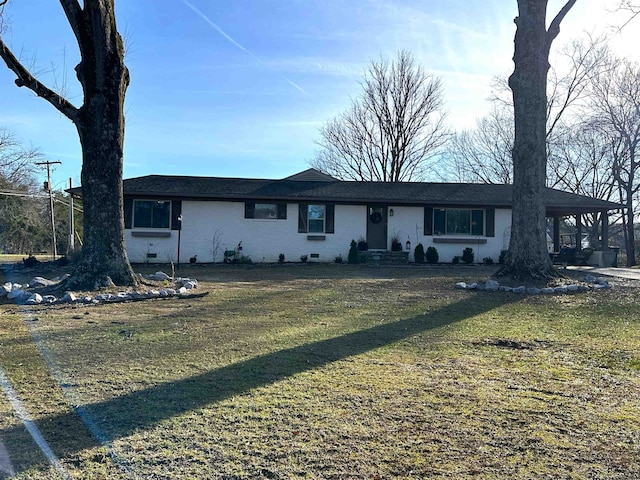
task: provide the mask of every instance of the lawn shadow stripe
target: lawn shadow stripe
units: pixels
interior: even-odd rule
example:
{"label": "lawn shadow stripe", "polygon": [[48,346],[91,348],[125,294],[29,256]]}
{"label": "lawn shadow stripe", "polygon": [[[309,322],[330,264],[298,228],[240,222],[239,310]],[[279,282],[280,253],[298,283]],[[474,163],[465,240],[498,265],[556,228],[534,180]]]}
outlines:
{"label": "lawn shadow stripe", "polygon": [[[75,406],[76,412],[47,417],[36,422],[46,425],[45,431],[56,425],[64,426],[77,422],[77,415],[84,417],[88,415],[94,425],[91,429],[101,443],[110,442],[129,435],[140,429],[150,428],[164,420],[293,376],[300,373],[392,344],[418,334],[456,323],[518,300],[513,296],[472,294],[463,299],[425,314],[383,324],[339,336],[265,354],[174,382],[168,382],[97,403],[81,406]],[[82,434],[77,442],[65,442],[62,446],[52,441],[52,447],[62,459],[83,449],[95,447],[95,441]],[[0,431],[0,437],[10,438],[14,432],[10,431]]]}

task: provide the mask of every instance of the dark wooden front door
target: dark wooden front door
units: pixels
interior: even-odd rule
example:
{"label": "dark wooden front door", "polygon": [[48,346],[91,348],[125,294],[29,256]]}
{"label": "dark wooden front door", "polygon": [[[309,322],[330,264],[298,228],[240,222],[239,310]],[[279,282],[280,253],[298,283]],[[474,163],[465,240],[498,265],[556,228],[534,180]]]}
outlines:
{"label": "dark wooden front door", "polygon": [[387,206],[379,205],[369,205],[367,208],[367,241],[369,249],[378,249],[387,250]]}

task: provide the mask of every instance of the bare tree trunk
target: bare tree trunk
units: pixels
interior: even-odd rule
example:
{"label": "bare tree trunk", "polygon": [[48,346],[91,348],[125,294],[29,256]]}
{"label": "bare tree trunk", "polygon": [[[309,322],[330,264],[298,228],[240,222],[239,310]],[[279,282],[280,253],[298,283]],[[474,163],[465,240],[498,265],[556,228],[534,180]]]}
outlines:
{"label": "bare tree trunk", "polygon": [[519,15],[515,20],[516,25],[514,61],[515,69],[508,82],[513,93],[515,126],[515,136],[513,152],[514,179],[511,236],[509,252],[501,274],[523,279],[534,279],[547,278],[556,275],[547,251],[545,206],[543,196],[546,180],[546,163],[547,159],[546,136],[547,97],[546,90],[549,66],[548,59],[551,43],[559,32],[559,24],[576,0],[569,1],[546,30],[546,14],[547,0],[518,0]]}
{"label": "bare tree trunk", "polygon": [[126,254],[124,234],[122,176],[123,172],[124,116],[124,100],[129,81],[129,74],[124,62],[124,46],[115,24],[115,15],[112,2],[85,2],[84,20],[77,35],[84,40],[81,46],[82,61],[76,68],[78,78],[83,86],[86,100],[79,112],[79,120],[76,124],[82,146],[83,160],[81,176],[84,212],[84,242],[81,259],[74,276],[74,282],[79,285],[108,284],[110,280],[118,284],[135,284],[135,277]]}
{"label": "bare tree trunk", "polygon": [[67,100],[38,81],[17,59],[0,38],[0,56],[17,77],[16,84],[20,87],[25,86],[46,100],[74,123],[79,134],[83,155],[82,173],[84,244],[80,261],[75,270],[70,283],[71,288],[93,288],[112,284],[133,285],[138,283],[129,263],[125,250],[122,189],[124,126],[124,99],[129,80],[129,74],[124,62],[124,45],[116,27],[114,0],[84,0],[82,7],[77,0],[59,0],[80,48],[81,61],[76,68],[77,77],[83,88],[85,102],[79,109]]}

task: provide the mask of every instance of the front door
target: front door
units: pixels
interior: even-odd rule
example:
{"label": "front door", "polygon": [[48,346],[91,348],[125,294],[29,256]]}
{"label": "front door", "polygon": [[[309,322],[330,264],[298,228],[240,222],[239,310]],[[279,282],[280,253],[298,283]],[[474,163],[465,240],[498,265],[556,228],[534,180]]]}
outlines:
{"label": "front door", "polygon": [[387,206],[377,205],[369,205],[367,208],[367,241],[369,249],[376,249],[387,250]]}

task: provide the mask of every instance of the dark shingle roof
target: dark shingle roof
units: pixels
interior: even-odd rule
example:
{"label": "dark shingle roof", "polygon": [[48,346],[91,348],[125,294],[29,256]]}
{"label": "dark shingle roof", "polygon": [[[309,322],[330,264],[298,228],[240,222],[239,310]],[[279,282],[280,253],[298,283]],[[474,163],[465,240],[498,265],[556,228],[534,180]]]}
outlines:
{"label": "dark shingle roof", "polygon": [[[181,176],[151,175],[123,180],[124,194],[129,197],[151,197],[214,200],[318,201],[355,204],[370,203],[379,203],[399,205],[470,206],[510,207],[512,200],[512,185],[497,184],[436,183],[414,182],[365,182],[326,180],[304,180],[305,175],[289,177],[283,180]],[[619,209],[623,205],[547,188],[544,193],[548,212],[562,215]]]}

